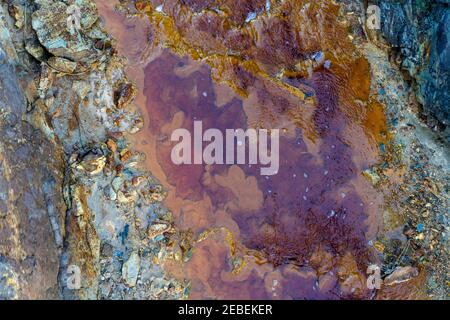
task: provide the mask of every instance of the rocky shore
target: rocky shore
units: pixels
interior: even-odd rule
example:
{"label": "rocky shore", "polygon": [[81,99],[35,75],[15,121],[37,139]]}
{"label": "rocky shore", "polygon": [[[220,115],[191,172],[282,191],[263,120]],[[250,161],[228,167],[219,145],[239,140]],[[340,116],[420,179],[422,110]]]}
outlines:
{"label": "rocky shore", "polygon": [[171,215],[159,204],[165,194],[156,181],[138,166],[143,156],[133,150],[126,137],[140,129],[143,124],[139,113],[133,105],[134,88],[124,73],[124,61],[115,53],[113,41],[103,29],[94,4],[89,1],[2,1],[0,8],[1,66],[0,160],[2,164],[0,174],[0,297],[7,299],[99,299],[178,299],[183,298],[185,285],[167,277],[157,262],[172,254],[163,240],[166,232],[171,232]]}

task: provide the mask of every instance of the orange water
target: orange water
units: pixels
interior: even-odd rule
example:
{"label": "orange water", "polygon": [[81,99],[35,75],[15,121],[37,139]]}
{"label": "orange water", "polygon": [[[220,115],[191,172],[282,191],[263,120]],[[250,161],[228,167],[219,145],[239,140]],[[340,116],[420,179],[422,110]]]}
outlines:
{"label": "orange water", "polygon": [[[236,1],[222,1],[227,15],[218,17],[205,8],[215,1],[165,1],[164,16],[154,10],[160,3],[156,1],[150,6],[138,2],[137,8],[148,10],[141,18],[128,20],[113,10],[114,1],[98,0],[97,5],[109,31],[118,41],[119,52],[130,60],[128,75],[137,84],[139,91],[136,103],[143,112],[146,125],[144,130],[134,137],[137,149],[146,153],[146,166],[169,192],[164,204],[174,213],[176,228],[184,231],[184,251],[194,250],[188,263],[168,261],[166,267],[173,275],[191,280],[191,298],[267,299],[370,298],[374,294],[366,289],[365,270],[369,264],[379,262],[367,242],[375,237],[381,222],[383,195],[375,190],[361,173],[378,161],[378,145],[386,136],[386,126],[382,108],[370,95],[370,66],[346,36],[346,29],[337,22],[338,8],[323,1],[313,2],[310,9],[302,9],[309,1],[284,1],[294,7],[271,6],[280,15],[293,9],[302,16],[291,19],[263,17],[265,23],[248,26],[242,20],[252,9],[262,13],[266,1],[249,1],[246,7],[239,6]],[[174,144],[169,138],[174,129],[186,128],[192,131],[194,120],[202,120],[204,129],[267,128],[281,129],[279,174],[270,177],[260,176],[258,165],[174,165],[169,157]],[[317,50],[323,50],[332,67],[316,66],[311,75],[305,74],[302,66],[294,66]],[[282,35],[291,33],[295,29],[302,42]],[[312,12],[318,12],[316,21]]]}

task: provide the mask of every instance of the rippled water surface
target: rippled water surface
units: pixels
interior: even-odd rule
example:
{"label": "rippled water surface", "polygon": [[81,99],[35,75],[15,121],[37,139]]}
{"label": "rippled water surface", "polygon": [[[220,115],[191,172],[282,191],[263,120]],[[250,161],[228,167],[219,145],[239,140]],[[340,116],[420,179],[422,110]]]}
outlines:
{"label": "rippled water surface", "polygon": [[[342,26],[336,20],[337,8],[326,1],[285,1],[285,5],[275,5],[265,1],[248,1],[244,7],[237,1],[224,1],[214,7],[215,1],[166,1],[163,7],[158,1],[138,2],[136,7],[144,13],[141,19],[128,20],[113,10],[114,2],[98,0],[97,4],[106,23],[107,28],[118,41],[119,51],[130,60],[129,76],[138,86],[139,94],[136,102],[144,113],[146,128],[136,136],[137,148],[146,153],[148,167],[169,192],[165,204],[174,214],[176,227],[184,231],[184,251],[193,253],[187,263],[168,262],[166,266],[174,275],[192,280],[191,298],[271,299],[284,298],[368,298],[372,295],[366,288],[366,267],[377,259],[367,244],[379,229],[383,198],[360,173],[378,161],[378,147],[386,137],[385,121],[381,106],[370,95],[370,68],[364,57],[353,47]],[[179,127],[193,131],[194,120],[202,120],[204,129],[261,128],[280,129],[280,168],[277,175],[261,176],[259,165],[174,165],[170,157],[174,143],[170,141],[171,132]],[[295,9],[292,19],[282,14]]]}

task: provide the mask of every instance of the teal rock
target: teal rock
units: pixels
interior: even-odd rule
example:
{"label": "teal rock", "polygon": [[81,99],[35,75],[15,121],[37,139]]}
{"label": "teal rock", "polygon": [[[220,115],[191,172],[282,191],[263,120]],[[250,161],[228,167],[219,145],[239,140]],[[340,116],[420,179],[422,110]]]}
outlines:
{"label": "teal rock", "polygon": [[77,21],[80,13],[83,14],[80,9],[72,9],[77,7],[73,5],[70,7],[60,1],[52,4],[42,4],[39,10],[35,11],[32,16],[32,26],[36,33],[41,44],[53,55],[75,61],[92,62],[97,57],[97,52],[91,39],[85,36],[85,32],[93,25],[98,18],[94,11],[90,12],[84,12],[85,16],[80,21],[79,25],[71,26],[70,21]]}

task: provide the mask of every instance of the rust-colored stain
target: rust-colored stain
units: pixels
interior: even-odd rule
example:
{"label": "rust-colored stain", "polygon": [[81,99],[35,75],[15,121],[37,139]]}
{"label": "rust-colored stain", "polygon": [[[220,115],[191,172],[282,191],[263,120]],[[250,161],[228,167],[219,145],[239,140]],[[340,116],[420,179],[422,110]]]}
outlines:
{"label": "rust-colored stain", "polygon": [[[349,39],[345,24],[339,18],[339,6],[329,1],[272,1],[156,0],[135,2],[136,10],[149,18],[148,31],[129,36],[123,31],[112,32],[130,59],[137,62],[129,71],[139,90],[137,102],[143,110],[147,127],[136,138],[136,144],[147,154],[147,166],[169,191],[165,204],[174,214],[176,227],[191,233],[192,243],[182,245],[194,251],[187,263],[169,263],[173,274],[191,280],[191,298],[267,299],[372,298],[374,293],[366,288],[366,267],[377,260],[376,251],[368,245],[368,240],[374,238],[379,227],[383,198],[360,173],[378,161],[378,144],[386,140],[387,128],[382,106],[370,95],[371,77],[369,63]],[[267,177],[259,175],[259,167],[255,165],[174,165],[170,157],[174,143],[170,141],[171,132],[179,127],[192,130],[195,119],[203,121],[203,129],[256,128],[281,128],[280,149],[280,169],[277,175]],[[138,50],[127,52],[127,42],[132,49],[137,40],[148,49],[145,62],[137,61],[135,55]],[[116,16],[111,24],[126,24],[123,18]],[[114,15],[110,10],[100,7],[104,15]]]}
{"label": "rust-colored stain", "polygon": [[386,143],[390,139],[390,135],[387,128],[386,117],[384,111],[384,106],[376,100],[372,100],[368,106],[366,116],[363,123],[366,128],[367,132],[369,132],[375,140],[376,142],[381,143]]}
{"label": "rust-colored stain", "polygon": [[390,286],[383,286],[381,290],[378,293],[376,298],[379,300],[394,300],[392,299],[401,300],[426,300],[431,299],[427,295],[424,289],[426,286],[426,281],[427,279],[425,270],[421,270],[418,276],[411,280],[406,282],[402,282],[396,285]]}

